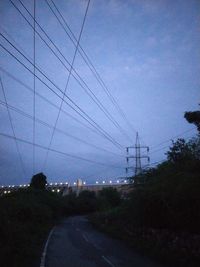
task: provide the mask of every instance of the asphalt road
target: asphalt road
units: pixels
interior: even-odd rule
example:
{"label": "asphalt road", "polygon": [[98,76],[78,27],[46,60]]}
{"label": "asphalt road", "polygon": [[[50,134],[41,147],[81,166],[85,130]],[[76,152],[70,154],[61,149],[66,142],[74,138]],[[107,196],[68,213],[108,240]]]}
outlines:
{"label": "asphalt road", "polygon": [[111,238],[95,230],[84,216],[75,216],[63,220],[60,224],[55,227],[50,239],[48,245],[45,263],[45,267],[161,267],[161,265],[153,262],[149,259],[135,253],[119,241]]}

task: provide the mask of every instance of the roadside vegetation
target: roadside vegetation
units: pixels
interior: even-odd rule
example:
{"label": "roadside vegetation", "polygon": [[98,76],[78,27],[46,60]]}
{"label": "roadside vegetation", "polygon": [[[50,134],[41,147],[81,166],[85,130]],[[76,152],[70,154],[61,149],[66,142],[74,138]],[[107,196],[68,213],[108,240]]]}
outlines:
{"label": "roadside vegetation", "polygon": [[[122,202],[117,208],[109,209],[104,212],[98,212],[90,217],[91,222],[97,227],[115,237],[122,239],[142,253],[148,254],[153,257],[170,266],[200,266],[200,167],[200,132],[196,137],[192,138],[188,141],[181,139],[172,142],[172,144],[167,154],[167,160],[155,168],[148,169],[136,177],[132,178],[132,191],[127,199]],[[189,112],[184,117],[196,125],[198,130],[200,130],[200,122],[199,112]]]}
{"label": "roadside vegetation", "polygon": [[[0,267],[16,267],[39,266],[42,248],[45,240],[51,227],[58,219],[61,215],[62,211],[62,200],[60,196],[45,190],[44,187],[40,187],[35,186],[33,181],[29,189],[23,189],[0,197]],[[39,181],[41,178],[41,174],[39,174]]]}
{"label": "roadside vegetation", "polygon": [[111,187],[107,187],[109,188],[103,188],[103,189],[99,191],[97,195],[93,191],[89,191],[85,190],[80,192],[78,196],[77,197],[75,193],[72,193],[63,197],[64,209],[64,213],[70,215],[78,215],[94,213],[94,212],[101,211],[109,210],[113,208],[118,206],[122,202],[120,194],[117,190]]}

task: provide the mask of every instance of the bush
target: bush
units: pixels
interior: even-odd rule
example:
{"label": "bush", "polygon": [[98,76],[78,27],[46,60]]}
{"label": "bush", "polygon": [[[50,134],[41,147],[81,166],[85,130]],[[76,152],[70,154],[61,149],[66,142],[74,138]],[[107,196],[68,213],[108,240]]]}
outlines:
{"label": "bush", "polygon": [[105,210],[116,207],[121,203],[121,198],[120,194],[115,188],[109,187],[107,188],[103,188],[100,192],[99,190],[98,197],[98,209],[101,210]]}
{"label": "bush", "polygon": [[40,258],[43,243],[49,230],[62,213],[62,201],[59,196],[47,191],[30,189],[26,190],[21,190],[2,197],[0,199],[0,267],[18,267],[34,266],[35,262]]}

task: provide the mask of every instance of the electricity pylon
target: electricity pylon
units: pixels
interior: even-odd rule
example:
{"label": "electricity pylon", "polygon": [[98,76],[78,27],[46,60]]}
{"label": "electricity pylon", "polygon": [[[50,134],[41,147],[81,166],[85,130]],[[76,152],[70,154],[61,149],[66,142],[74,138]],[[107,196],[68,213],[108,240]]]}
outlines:
{"label": "electricity pylon", "polygon": [[[148,155],[149,149],[149,147],[147,146],[142,146],[140,145],[138,131],[136,134],[136,141],[135,146],[132,146],[126,147],[127,156],[126,157],[127,164],[128,166],[126,168],[126,175],[130,169],[131,170],[134,171],[135,176],[136,176],[141,173],[142,169],[141,159],[147,159],[149,164],[150,159]],[[129,166],[130,160],[131,159],[135,159],[135,165],[133,160],[133,166]],[[131,150],[131,149],[135,150],[135,154],[129,154],[129,150]],[[146,150],[145,153],[147,154],[142,154],[141,156],[141,150]]]}

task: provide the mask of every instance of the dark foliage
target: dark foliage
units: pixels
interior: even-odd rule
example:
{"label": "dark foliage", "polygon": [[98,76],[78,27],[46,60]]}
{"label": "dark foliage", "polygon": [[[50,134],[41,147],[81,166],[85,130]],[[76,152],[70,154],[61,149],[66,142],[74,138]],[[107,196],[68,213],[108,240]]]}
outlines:
{"label": "dark foliage", "polygon": [[85,191],[80,192],[79,196],[77,197],[77,201],[78,211],[83,214],[83,213],[87,213],[96,211],[97,205],[97,199],[95,193],[95,192],[85,190]]}
{"label": "dark foliage", "polygon": [[134,224],[147,227],[162,228],[166,228],[179,231],[199,232],[200,218],[200,139],[198,137],[192,139],[188,142],[182,139],[178,139],[176,142],[172,142],[172,146],[167,153],[168,161],[161,164],[157,168],[148,170],[139,176],[137,180],[146,181],[138,184],[133,191],[127,204],[129,207],[129,212],[127,215]]}
{"label": "dark foliage", "polygon": [[114,188],[110,187],[106,188],[103,188],[100,192],[99,190],[98,199],[98,209],[101,210],[105,210],[119,206],[121,201],[121,197],[119,192]]}
{"label": "dark foliage", "polygon": [[43,243],[47,235],[49,230],[55,222],[62,214],[62,199],[57,195],[47,191],[35,189],[28,189],[15,192],[0,198],[0,267],[16,267],[39,266],[39,258],[40,260]]}
{"label": "dark foliage", "polygon": [[137,248],[147,252],[164,261],[172,263],[178,266],[199,266],[200,258],[200,195],[200,140],[198,136],[187,142],[180,138],[176,142],[172,142],[172,145],[167,153],[168,160],[164,162],[155,168],[150,169],[137,176],[134,180],[137,182],[134,186],[129,198],[121,203],[119,207],[112,210],[95,214],[91,219],[100,228],[118,237],[126,240]]}
{"label": "dark foliage", "polygon": [[95,192],[86,190],[80,192],[78,196],[77,197],[75,193],[72,193],[68,195],[63,198],[64,207],[66,214],[72,214],[70,215],[79,214],[85,214],[97,211],[106,210],[108,210],[119,205],[121,201],[121,197],[119,192],[111,187],[107,188],[105,188],[99,191],[97,195]]}
{"label": "dark foliage", "polygon": [[42,173],[37,173],[39,174],[34,175],[31,180],[30,186],[35,189],[39,189],[42,190],[42,189],[44,190],[46,186],[47,182],[47,180],[46,176]]}
{"label": "dark foliage", "polygon": [[200,134],[200,111],[195,111],[191,112],[185,112],[184,116],[186,120],[190,123],[192,123],[196,125],[199,132]]}

